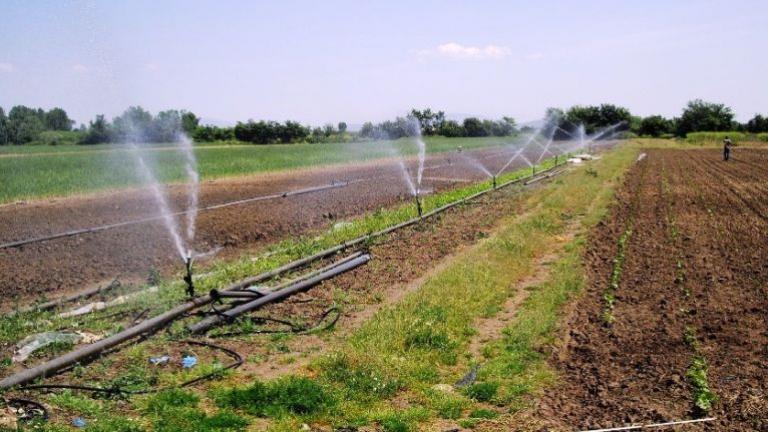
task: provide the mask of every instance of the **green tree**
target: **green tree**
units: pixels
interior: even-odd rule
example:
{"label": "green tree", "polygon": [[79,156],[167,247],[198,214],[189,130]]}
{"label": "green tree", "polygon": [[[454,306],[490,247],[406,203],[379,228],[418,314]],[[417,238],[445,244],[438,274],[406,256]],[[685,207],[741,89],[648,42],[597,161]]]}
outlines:
{"label": "green tree", "polygon": [[512,129],[513,133],[517,131],[517,125],[515,119],[512,117],[511,117],[506,116],[502,117],[502,120],[509,125]]}
{"label": "green tree", "polygon": [[731,129],[734,116],[733,110],[723,104],[707,102],[697,98],[696,100],[690,101],[684,109],[677,125],[677,134],[684,137],[687,133],[701,131],[726,131]]}
{"label": "green tree", "polygon": [[642,136],[658,137],[673,132],[673,126],[672,121],[667,119],[660,115],[654,115],[643,118],[640,123],[637,133]]}
{"label": "green tree", "polygon": [[184,132],[189,135],[193,135],[199,125],[200,120],[194,113],[187,111],[181,111],[181,126]]}
{"label": "green tree", "polygon": [[628,126],[632,119],[630,111],[628,109],[611,104],[602,104],[599,106],[573,106],[565,113],[564,122],[559,122],[559,126],[566,130],[573,130],[580,125],[584,125],[586,133],[591,134],[601,129],[625,122]]}
{"label": "green tree", "polygon": [[0,107],[0,145],[6,145],[10,143],[10,132],[8,124],[8,120],[2,107]]}
{"label": "green tree", "polygon": [[768,132],[768,117],[764,117],[760,114],[756,114],[753,118],[748,121],[745,126],[746,131],[751,133],[755,133]]}
{"label": "green tree", "polygon": [[45,113],[44,118],[45,126],[46,130],[65,131],[70,131],[75,122],[69,118],[65,110],[61,108],[54,108]]}
{"label": "green tree", "polygon": [[111,139],[109,124],[105,119],[104,115],[97,115],[94,121],[90,121],[87,131],[83,137],[81,143],[84,144],[97,144],[109,142]]}
{"label": "green tree", "polygon": [[430,107],[423,110],[412,109],[408,116],[415,118],[419,123],[421,127],[421,131],[422,135],[434,135],[439,131],[445,119],[445,114],[443,111],[433,112]]}
{"label": "green tree", "polygon": [[168,110],[159,112],[152,120],[150,128],[144,131],[145,141],[157,143],[166,142],[173,142],[177,141],[182,130],[182,114],[176,110]]}
{"label": "green tree", "polygon": [[10,142],[16,144],[24,144],[38,139],[40,134],[44,129],[44,122],[43,124],[44,112],[24,106],[19,105],[10,109],[8,116],[8,128],[10,132]]}
{"label": "green tree", "polygon": [[344,134],[346,133],[348,127],[347,123],[342,121],[338,123],[338,129],[339,133],[343,135]]}
{"label": "green tree", "polygon": [[112,126],[112,131],[115,140],[123,142],[129,141],[136,142],[149,142],[152,131],[153,123],[153,115],[139,106],[131,106],[119,116],[113,119]]}
{"label": "green tree", "polygon": [[375,132],[375,128],[372,122],[365,122],[362,126],[360,132],[360,136],[364,137],[365,138],[374,138]]}
{"label": "green tree", "polygon": [[439,131],[439,134],[446,137],[461,137],[466,136],[466,132],[464,129],[464,127],[457,122],[452,120],[448,120],[443,122]]}
{"label": "green tree", "polygon": [[490,133],[485,128],[482,121],[475,117],[464,118],[463,127],[468,137],[479,137],[486,136]]}

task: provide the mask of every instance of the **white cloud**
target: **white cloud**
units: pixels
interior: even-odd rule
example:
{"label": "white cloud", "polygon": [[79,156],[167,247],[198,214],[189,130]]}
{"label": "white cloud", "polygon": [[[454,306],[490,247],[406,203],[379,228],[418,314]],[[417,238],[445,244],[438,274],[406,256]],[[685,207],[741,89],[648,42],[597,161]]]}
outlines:
{"label": "white cloud", "polygon": [[72,71],[73,71],[77,73],[85,73],[89,71],[88,67],[84,66],[86,65],[78,64],[76,64],[72,66]]}
{"label": "white cloud", "polygon": [[433,49],[423,50],[418,53],[424,57],[441,57],[456,60],[497,60],[508,56],[512,53],[509,48],[503,46],[493,45],[487,45],[483,47],[466,46],[453,42],[439,45]]}
{"label": "white cloud", "polygon": [[14,71],[15,69],[14,65],[10,63],[4,63],[0,62],[0,72],[5,72],[9,73]]}
{"label": "white cloud", "polygon": [[157,64],[153,63],[149,63],[143,66],[145,70],[153,72],[158,70],[159,68],[159,66]]}

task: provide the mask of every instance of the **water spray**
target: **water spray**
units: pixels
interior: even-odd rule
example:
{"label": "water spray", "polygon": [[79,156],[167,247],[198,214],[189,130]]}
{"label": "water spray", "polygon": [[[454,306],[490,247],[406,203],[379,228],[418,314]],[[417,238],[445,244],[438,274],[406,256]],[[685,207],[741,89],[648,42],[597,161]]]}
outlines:
{"label": "water spray", "polygon": [[195,297],[195,290],[193,280],[192,268],[193,262],[193,258],[191,254],[190,254],[184,258],[185,267],[186,269],[186,273],[182,280],[186,283],[186,292],[189,297]]}

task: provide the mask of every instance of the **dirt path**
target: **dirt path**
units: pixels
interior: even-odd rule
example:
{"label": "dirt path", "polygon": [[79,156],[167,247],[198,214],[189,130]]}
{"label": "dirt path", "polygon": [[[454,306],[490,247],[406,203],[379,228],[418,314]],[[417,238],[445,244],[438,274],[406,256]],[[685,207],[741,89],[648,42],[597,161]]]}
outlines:
{"label": "dirt path", "polygon": [[[544,396],[535,415],[551,428],[570,430],[685,419],[706,415],[719,417],[716,423],[691,425],[679,430],[756,431],[768,430],[768,356],[766,350],[768,346],[768,237],[765,190],[768,173],[752,164],[765,166],[766,151],[752,150],[738,154],[741,163],[723,163],[717,150],[674,151],[651,150],[629,175],[610,218],[594,229],[587,258],[591,282],[582,298],[577,303],[568,322],[568,344],[553,360],[563,382]],[[686,372],[697,355],[707,359],[709,388],[719,397],[709,414],[694,406],[694,389]],[[611,323],[605,319],[606,305],[604,297],[614,271],[620,237],[631,227],[631,235],[625,250]]]}
{"label": "dirt path", "polygon": [[[232,258],[287,237],[309,234],[329,227],[337,221],[360,215],[378,208],[391,206],[411,200],[398,165],[391,161],[266,175],[234,180],[209,182],[202,185],[200,196],[201,206],[214,206],[238,200],[267,197],[239,205],[222,207],[199,213],[194,250],[203,251],[223,247],[217,258]],[[179,260],[161,219],[98,232],[31,244],[16,248],[0,249],[0,294],[23,296],[68,292],[118,277],[122,279],[145,278],[151,269],[158,269],[167,274],[177,268]],[[144,191],[132,191],[0,207],[0,244],[73,230],[158,216],[152,198]],[[426,165],[424,188],[440,191],[465,185],[465,180],[482,181],[485,177],[477,168],[462,163],[451,153],[430,156]],[[468,153],[492,170],[500,168],[508,159],[508,152],[497,149]],[[349,185],[317,192],[281,197],[281,193],[350,181]],[[172,187],[170,196],[174,210],[184,210],[183,187]]]}

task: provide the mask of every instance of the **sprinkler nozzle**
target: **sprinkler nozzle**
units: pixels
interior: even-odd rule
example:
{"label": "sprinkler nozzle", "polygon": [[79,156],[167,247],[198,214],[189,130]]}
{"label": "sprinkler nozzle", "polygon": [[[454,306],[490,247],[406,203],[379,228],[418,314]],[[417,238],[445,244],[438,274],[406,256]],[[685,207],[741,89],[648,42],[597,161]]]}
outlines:
{"label": "sprinkler nozzle", "polygon": [[184,261],[185,263],[186,273],[183,279],[186,284],[186,292],[189,297],[195,297],[195,290],[193,282],[192,269],[193,259],[191,255],[186,257]]}
{"label": "sprinkler nozzle", "polygon": [[497,180],[495,175],[493,176],[492,177],[492,184],[494,191],[497,187]]}

